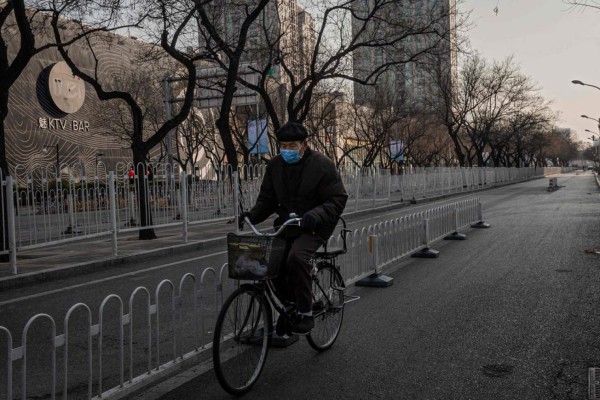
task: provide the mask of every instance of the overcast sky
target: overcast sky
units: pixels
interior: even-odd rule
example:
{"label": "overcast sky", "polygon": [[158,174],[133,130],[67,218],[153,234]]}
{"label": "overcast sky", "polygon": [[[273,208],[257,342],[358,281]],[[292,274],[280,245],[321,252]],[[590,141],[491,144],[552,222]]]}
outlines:
{"label": "overcast sky", "polygon": [[[474,49],[478,50],[486,59],[500,60],[511,55],[520,66],[522,72],[529,76],[543,88],[541,93],[546,98],[553,101],[553,110],[560,112],[559,126],[570,128],[578,134],[580,140],[591,142],[586,139],[591,136],[585,129],[597,132],[598,128],[594,121],[580,117],[581,113],[596,118],[600,118],[600,89],[571,84],[571,80],[580,80],[600,87],[600,12],[591,8],[570,10],[562,0],[464,0],[460,6],[461,10],[472,10],[471,21],[475,24],[467,34]],[[497,16],[493,11],[498,6]]]}

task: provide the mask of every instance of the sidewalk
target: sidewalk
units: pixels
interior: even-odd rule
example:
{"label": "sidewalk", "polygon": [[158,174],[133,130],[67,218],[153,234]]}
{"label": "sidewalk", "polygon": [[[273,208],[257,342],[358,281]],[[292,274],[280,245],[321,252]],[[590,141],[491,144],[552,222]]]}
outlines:
{"label": "sidewalk", "polygon": [[[158,240],[138,240],[138,232],[133,232],[119,235],[117,257],[112,257],[112,242],[110,236],[103,236],[90,239],[86,239],[29,250],[20,251],[17,256],[17,275],[12,275],[9,263],[0,263],[0,290],[12,287],[19,287],[45,280],[58,279],[108,268],[134,261],[138,261],[148,258],[203,249],[208,246],[215,245],[221,240],[224,244],[224,234],[219,230],[207,230],[205,225],[194,225],[189,227],[187,244],[183,242],[181,229],[173,228],[157,230]],[[226,225],[222,222],[224,230],[232,230],[231,225]]]}

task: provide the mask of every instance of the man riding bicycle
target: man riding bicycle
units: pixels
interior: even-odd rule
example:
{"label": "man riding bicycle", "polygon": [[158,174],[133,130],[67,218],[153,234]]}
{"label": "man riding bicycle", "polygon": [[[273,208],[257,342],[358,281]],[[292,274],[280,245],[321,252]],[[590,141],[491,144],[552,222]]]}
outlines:
{"label": "man riding bicycle", "polygon": [[295,303],[296,313],[291,327],[284,316],[280,316],[276,325],[276,333],[281,336],[289,333],[306,334],[313,328],[311,276],[312,265],[309,261],[332,234],[344,209],[348,197],[336,167],[328,157],[308,147],[308,132],[301,123],[286,123],[275,133],[280,146],[280,153],[268,163],[256,203],[250,211],[242,213],[240,217],[240,228],[243,223],[244,217],[248,217],[252,224],[257,224],[265,220],[275,212],[278,216],[273,225],[279,226],[294,214],[302,218],[301,225],[288,227],[283,234],[286,244],[286,260],[279,275],[274,281],[276,290],[285,300]]}

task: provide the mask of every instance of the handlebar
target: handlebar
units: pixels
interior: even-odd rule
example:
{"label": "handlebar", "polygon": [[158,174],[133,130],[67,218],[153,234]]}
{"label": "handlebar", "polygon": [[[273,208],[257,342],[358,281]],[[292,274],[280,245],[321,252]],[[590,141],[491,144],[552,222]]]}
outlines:
{"label": "handlebar", "polygon": [[268,233],[259,231],[250,221],[248,217],[244,217],[244,221],[250,228],[254,234],[261,236],[270,237],[279,235],[287,226],[300,226],[301,218],[292,218],[286,221],[273,233]]}
{"label": "handlebar", "polygon": [[[251,222],[248,217],[244,217],[244,222],[249,226],[253,233],[260,236],[269,237],[276,236],[280,234],[287,226],[300,226],[302,219],[297,217],[291,218],[284,222],[275,232],[271,233],[262,232],[257,229]],[[345,219],[340,216],[340,220],[342,223],[342,228],[340,232],[342,239],[342,245],[343,253],[347,253],[347,244],[346,237],[348,233],[352,233],[350,229],[347,229],[347,225]],[[327,245],[325,244],[325,249],[327,249]]]}

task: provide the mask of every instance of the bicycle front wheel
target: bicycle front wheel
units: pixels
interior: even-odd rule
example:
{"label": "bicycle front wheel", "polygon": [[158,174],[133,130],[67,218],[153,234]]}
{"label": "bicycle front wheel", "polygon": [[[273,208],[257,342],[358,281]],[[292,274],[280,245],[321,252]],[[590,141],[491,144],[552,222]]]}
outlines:
{"label": "bicycle front wheel", "polygon": [[213,362],[216,375],[221,386],[230,394],[239,395],[249,391],[258,379],[265,363],[271,339],[270,331],[272,324],[271,309],[262,291],[254,286],[250,285],[243,285],[228,297],[223,306],[217,319],[213,341]]}
{"label": "bicycle front wheel", "polygon": [[317,267],[317,272],[313,279],[313,313],[315,325],[311,332],[307,335],[307,339],[311,347],[318,351],[323,351],[328,349],[332,346],[340,332],[343,318],[344,304],[344,284],[342,276],[336,268],[329,264],[322,264]]}

